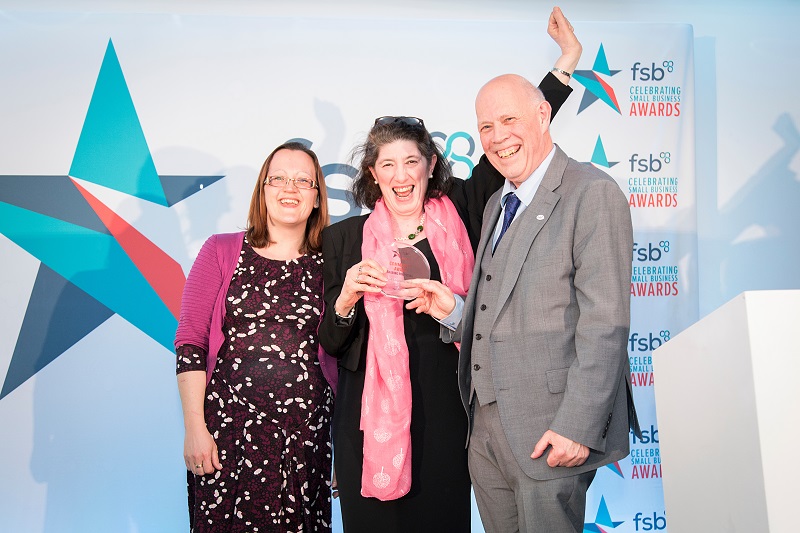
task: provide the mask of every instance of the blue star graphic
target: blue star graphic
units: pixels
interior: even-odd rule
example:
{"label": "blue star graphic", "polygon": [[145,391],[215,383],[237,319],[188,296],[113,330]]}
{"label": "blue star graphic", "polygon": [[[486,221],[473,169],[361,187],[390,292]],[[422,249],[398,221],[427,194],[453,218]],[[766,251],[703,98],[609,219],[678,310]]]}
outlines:
{"label": "blue star graphic", "polygon": [[584,524],[584,533],[607,533],[608,528],[614,529],[625,521],[612,521],[606,502],[602,496],[594,522]]}
{"label": "blue star graphic", "polygon": [[596,101],[600,100],[616,111],[621,114],[621,111],[614,90],[600,75],[612,77],[621,71],[619,70],[610,70],[603,45],[601,44],[598,51],[592,70],[576,70],[573,74],[573,78],[586,88],[579,106],[578,115]]}
{"label": "blue star graphic", "polygon": [[185,277],[179,264],[94,196],[78,180],[94,183],[168,208],[225,176],[161,176],[157,172],[112,42],[109,41],[69,173],[61,176],[0,176],[0,232],[41,262],[0,395],[2,399],[113,315],[117,313],[170,351]]}
{"label": "blue star graphic", "polygon": [[590,162],[596,166],[605,167],[603,168],[609,169],[619,163],[619,161],[610,162],[607,157],[601,137],[598,135],[592,157]]}

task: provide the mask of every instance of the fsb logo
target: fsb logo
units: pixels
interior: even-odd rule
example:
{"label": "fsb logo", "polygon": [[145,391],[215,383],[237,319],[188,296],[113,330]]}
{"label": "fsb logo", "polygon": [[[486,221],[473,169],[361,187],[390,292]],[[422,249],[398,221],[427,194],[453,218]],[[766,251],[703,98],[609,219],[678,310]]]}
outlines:
{"label": "fsb logo", "polygon": [[652,332],[647,333],[647,336],[643,336],[636,332],[631,332],[629,339],[629,351],[634,352],[643,352],[652,351],[659,347],[670,338],[670,334],[669,330],[661,330],[656,337]]}
{"label": "fsb logo", "polygon": [[649,513],[646,517],[643,512],[637,512],[633,519],[634,525],[636,531],[654,531],[665,530],[667,526],[666,513],[660,514],[654,511],[650,517]]}
{"label": "fsb logo", "polygon": [[650,424],[649,429],[641,429],[642,438],[637,437],[635,433],[631,430],[630,432],[632,436],[632,444],[659,444],[659,439],[658,435],[659,431],[654,424]]}
{"label": "fsb logo", "polygon": [[635,261],[642,262],[656,262],[661,260],[664,254],[668,253],[670,249],[670,242],[667,240],[661,240],[656,246],[653,242],[643,243],[640,247],[640,243],[634,241],[633,248],[633,257]]}
{"label": "fsb logo", "polygon": [[660,81],[664,79],[666,73],[672,73],[674,70],[674,62],[670,60],[665,60],[660,66],[656,66],[656,62],[652,62],[650,67],[645,66],[643,67],[641,62],[634,63],[631,69],[632,73],[632,79],[635,81]]}
{"label": "fsb logo", "polygon": [[660,172],[665,164],[669,164],[671,160],[671,153],[664,151],[657,156],[651,153],[641,158],[638,153],[634,153],[629,160],[631,172],[639,172],[643,173],[648,172],[655,173]]}

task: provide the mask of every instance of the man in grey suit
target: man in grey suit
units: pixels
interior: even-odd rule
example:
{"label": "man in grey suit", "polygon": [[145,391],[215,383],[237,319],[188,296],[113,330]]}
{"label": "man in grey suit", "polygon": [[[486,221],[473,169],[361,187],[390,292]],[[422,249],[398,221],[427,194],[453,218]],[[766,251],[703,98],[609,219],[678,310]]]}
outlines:
{"label": "man in grey suit", "polygon": [[462,400],[470,418],[469,467],[481,517],[487,531],[561,532],[583,530],[586,492],[598,468],[629,454],[629,428],[639,431],[630,391],[627,347],[633,238],[629,207],[626,198],[612,178],[592,166],[570,159],[549,137],[550,107],[537,88],[518,75],[503,75],[488,82],[477,95],[476,110],[482,147],[491,164],[505,177],[504,187],[492,196],[486,207],[473,278],[465,303],[438,282],[419,282],[425,292],[407,306],[430,314],[444,324],[443,337],[462,342],[458,377]]}

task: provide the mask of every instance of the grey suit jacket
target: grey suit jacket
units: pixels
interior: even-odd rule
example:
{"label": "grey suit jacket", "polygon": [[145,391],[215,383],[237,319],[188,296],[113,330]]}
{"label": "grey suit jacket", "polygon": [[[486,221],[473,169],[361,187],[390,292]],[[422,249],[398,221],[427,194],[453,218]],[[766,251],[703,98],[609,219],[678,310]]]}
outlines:
{"label": "grey suit jacket", "polygon": [[[491,237],[500,213],[500,191],[493,195],[486,207],[474,272],[459,333],[462,341],[459,364],[459,385],[464,406],[469,411],[471,372],[470,353],[474,342],[488,342],[498,409],[505,434],[520,468],[532,478],[543,480],[575,475],[623,458],[629,453],[629,429],[637,421],[630,394],[630,372],[627,351],[630,317],[630,289],[633,235],[628,201],[614,180],[594,167],[571,159],[556,145],[556,153],[529,207],[512,223],[521,225],[509,236],[511,251],[500,280],[499,301],[487,307],[493,311],[491,331],[474,331],[473,316],[482,302],[476,302],[481,260],[485,253],[491,253]],[[590,456],[584,465],[572,468],[547,466],[546,455],[534,461],[529,457],[536,443],[548,428],[590,448]]]}

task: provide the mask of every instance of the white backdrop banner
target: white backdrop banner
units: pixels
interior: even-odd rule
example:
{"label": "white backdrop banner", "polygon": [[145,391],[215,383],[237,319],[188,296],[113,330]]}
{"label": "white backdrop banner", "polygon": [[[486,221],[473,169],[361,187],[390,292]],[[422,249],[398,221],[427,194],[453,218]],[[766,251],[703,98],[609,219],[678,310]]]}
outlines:
{"label": "white backdrop banner", "polygon": [[[178,531],[188,529],[182,454],[183,431],[171,349],[182,286],[195,255],[210,233],[241,230],[259,167],[272,148],[291,138],[310,143],[324,166],[334,221],[360,212],[344,194],[355,171],[347,161],[351,147],[362,140],[377,115],[421,116],[440,142],[458,177],[468,178],[480,155],[472,103],[479,87],[492,76],[514,71],[538,83],[560,52],[545,34],[545,21],[344,20],[293,18],[28,13],[0,11],[0,255],[0,420],[5,429],[0,454],[6,459],[0,487],[0,514],[8,531]],[[632,438],[632,456],[599,471],[588,497],[585,531],[667,531],[662,491],[658,428],[653,401],[651,351],[697,319],[692,29],[684,25],[586,23],[574,22],[585,53],[571,83],[575,91],[553,122],[553,138],[575,159],[593,163],[613,176],[628,196],[635,227],[630,362],[644,439]],[[473,531],[482,531],[477,511],[473,510]]]}

